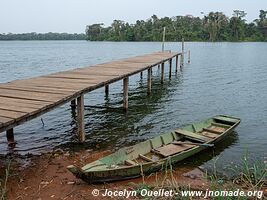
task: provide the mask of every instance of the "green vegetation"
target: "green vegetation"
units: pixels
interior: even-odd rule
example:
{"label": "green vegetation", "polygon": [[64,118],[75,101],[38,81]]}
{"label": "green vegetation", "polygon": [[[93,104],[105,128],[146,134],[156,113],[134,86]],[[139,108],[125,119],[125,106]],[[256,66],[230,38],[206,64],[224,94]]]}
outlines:
{"label": "green vegetation", "polygon": [[[201,196],[183,196],[183,191],[190,191],[186,194],[197,194],[197,191],[202,191],[202,198],[206,194],[216,191],[222,194],[226,191],[252,191],[256,191],[258,192],[253,194],[255,195],[250,197],[242,196],[234,196],[236,195],[228,196],[212,195],[207,199],[220,200],[243,200],[265,198],[263,192],[267,185],[267,166],[265,161],[259,160],[253,160],[249,159],[249,154],[246,152],[242,159],[240,164],[236,165],[233,167],[228,167],[235,171],[235,176],[230,180],[220,176],[217,172],[216,163],[219,157],[215,157],[213,164],[213,170],[210,172],[205,174],[203,178],[207,184],[205,187],[192,188],[190,185],[182,185],[178,182],[174,176],[171,162],[168,162],[163,169],[164,175],[158,177],[156,172],[155,180],[153,184],[149,184],[145,182],[143,176],[143,181],[141,184],[129,183],[133,190],[135,190],[140,197],[144,199],[175,199],[180,200],[199,199]],[[144,189],[149,190],[156,191],[160,189],[173,190],[176,194],[175,196],[158,198],[152,197],[142,197],[140,192]]]}
{"label": "green vegetation", "polygon": [[145,21],[143,20],[137,20],[135,24],[131,24],[120,20],[114,20],[110,27],[104,27],[104,23],[88,25],[86,28],[86,32],[87,40],[94,41],[162,41],[162,35],[163,27],[166,27],[166,37],[167,41],[180,41],[183,37],[188,41],[267,41],[267,19],[266,17],[267,11],[260,10],[259,19],[255,19],[253,23],[246,23],[244,18],[246,15],[245,11],[234,10],[233,16],[229,18],[221,12],[211,12],[203,18],[195,17],[187,15],[188,16],[177,16],[170,18],[169,17],[159,18],[155,15]]}
{"label": "green vegetation", "polygon": [[86,39],[86,35],[85,34],[81,34],[73,33],[75,34],[61,33],[50,33],[52,32],[46,33],[37,33],[33,32],[33,33],[12,34],[13,33],[4,34],[0,34],[0,40],[84,40]]}
{"label": "green vegetation", "polygon": [[7,185],[8,179],[10,175],[10,172],[11,160],[9,160],[7,166],[5,170],[5,175],[2,179],[0,176],[0,200],[4,200],[6,199],[7,189]]}

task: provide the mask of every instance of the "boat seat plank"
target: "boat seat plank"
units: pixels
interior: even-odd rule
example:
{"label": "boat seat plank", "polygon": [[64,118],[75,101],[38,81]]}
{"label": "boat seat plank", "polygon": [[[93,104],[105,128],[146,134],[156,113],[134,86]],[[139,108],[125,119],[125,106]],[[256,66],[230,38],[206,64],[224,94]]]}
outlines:
{"label": "boat seat plank", "polygon": [[232,118],[221,116],[216,116],[218,117],[213,117],[213,119],[223,121],[233,123],[235,123],[239,120],[237,119]]}
{"label": "boat seat plank", "polygon": [[210,140],[210,138],[200,135],[199,134],[188,131],[186,130],[179,129],[175,130],[175,132],[184,136],[190,139],[191,139],[202,142],[206,142]]}
{"label": "boat seat plank", "polygon": [[232,127],[229,125],[220,123],[212,122],[211,124],[214,126],[219,127],[228,128]]}
{"label": "boat seat plank", "polygon": [[204,131],[200,133],[201,135],[211,138],[216,138],[220,135],[216,134],[210,132]]}
{"label": "boat seat plank", "polygon": [[129,166],[136,165],[136,163],[134,161],[130,160],[125,160],[125,164]]}
{"label": "boat seat plank", "polygon": [[139,157],[144,160],[149,162],[153,162],[154,161],[150,158],[142,154],[139,154]]}
{"label": "boat seat plank", "polygon": [[189,149],[195,147],[196,145],[183,144],[179,145],[175,144],[170,144],[163,146],[156,149],[155,150],[157,153],[165,157],[167,157],[178,153]]}
{"label": "boat seat plank", "polygon": [[225,129],[218,127],[218,129],[216,128],[203,128],[203,132],[204,131],[217,134],[220,134],[225,131],[223,130]]}

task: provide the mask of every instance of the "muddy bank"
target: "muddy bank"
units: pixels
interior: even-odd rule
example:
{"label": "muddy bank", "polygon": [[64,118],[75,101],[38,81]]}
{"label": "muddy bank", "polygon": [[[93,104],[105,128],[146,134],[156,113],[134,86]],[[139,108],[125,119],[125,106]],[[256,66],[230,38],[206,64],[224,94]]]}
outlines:
{"label": "muddy bank", "polygon": [[[154,184],[164,177],[165,173],[163,172],[159,172],[146,177],[117,182],[94,185],[90,185],[74,177],[66,168],[69,164],[83,165],[86,163],[96,160],[111,153],[111,151],[97,151],[97,152],[89,150],[75,153],[67,153],[59,150],[52,153],[48,153],[38,156],[28,156],[20,157],[14,156],[11,163],[10,171],[10,175],[7,186],[7,199],[32,199],[36,200],[57,199],[65,200],[71,199],[75,200],[90,199],[103,199],[103,197],[94,197],[91,192],[95,189],[102,191],[106,189],[117,190],[124,190],[122,189],[132,190],[134,185],[140,184],[144,182],[147,184]],[[188,186],[189,184],[191,188],[204,189],[208,186],[207,185],[203,177],[203,172],[196,168],[177,167],[173,173],[173,175],[178,184]],[[5,174],[6,159],[2,159],[1,164],[1,177]]]}

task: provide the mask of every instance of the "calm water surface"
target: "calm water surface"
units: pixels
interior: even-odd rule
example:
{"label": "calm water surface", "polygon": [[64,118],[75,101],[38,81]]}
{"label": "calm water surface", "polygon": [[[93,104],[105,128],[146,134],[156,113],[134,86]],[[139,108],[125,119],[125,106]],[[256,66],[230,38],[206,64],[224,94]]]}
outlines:
{"label": "calm water surface", "polygon": [[[70,106],[65,105],[42,116],[45,126],[43,126],[40,117],[15,128],[15,136],[18,144],[14,151],[19,154],[31,153],[36,154],[59,148],[66,150],[75,151],[81,148],[104,148],[117,148],[136,143],[183,125],[204,119],[217,114],[225,114],[240,117],[242,121],[235,133],[221,142],[214,151],[208,151],[186,161],[188,165],[202,165],[207,168],[213,164],[214,156],[218,155],[217,165],[219,170],[225,173],[224,167],[230,163],[240,160],[247,149],[252,157],[262,159],[267,156],[267,64],[267,43],[187,43],[185,47],[191,50],[191,64],[187,64],[169,81],[167,72],[164,85],[160,85],[160,76],[156,66],[153,70],[153,76],[152,95],[148,97],[146,93],[146,72],[142,80],[139,75],[131,76],[129,86],[129,112],[126,114],[121,111],[122,99],[122,81],[110,85],[110,95],[105,97],[103,88],[94,91],[85,95],[85,106],[86,142],[83,146],[78,144],[75,134],[75,122],[72,116]],[[156,51],[160,50],[161,43],[126,43],[71,41],[13,41],[11,42],[0,42],[0,83],[81,67]],[[11,151],[7,146],[5,136],[0,134],[0,154],[5,154]],[[180,50],[180,43],[167,43],[165,48],[175,51]]]}

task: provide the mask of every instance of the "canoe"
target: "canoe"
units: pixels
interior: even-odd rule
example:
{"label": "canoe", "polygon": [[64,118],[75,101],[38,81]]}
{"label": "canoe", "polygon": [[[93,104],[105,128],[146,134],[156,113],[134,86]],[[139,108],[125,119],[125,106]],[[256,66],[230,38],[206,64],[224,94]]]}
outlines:
{"label": "canoe", "polygon": [[67,169],[77,177],[89,183],[100,183],[126,179],[135,178],[140,176],[143,174],[149,174],[164,168],[168,163],[173,164],[191,156],[207,148],[212,147],[217,142],[224,138],[233,131],[236,126],[240,123],[240,119],[235,117],[219,115],[203,121],[185,126],[168,133],[163,134],[156,137],[137,144],[133,146],[123,148],[110,155],[88,164],[81,168],[73,165],[68,166]]}

